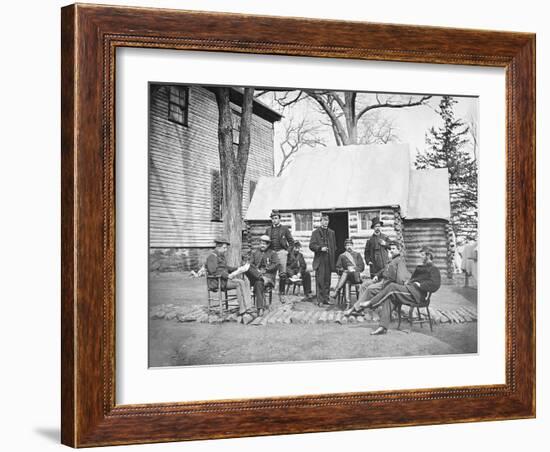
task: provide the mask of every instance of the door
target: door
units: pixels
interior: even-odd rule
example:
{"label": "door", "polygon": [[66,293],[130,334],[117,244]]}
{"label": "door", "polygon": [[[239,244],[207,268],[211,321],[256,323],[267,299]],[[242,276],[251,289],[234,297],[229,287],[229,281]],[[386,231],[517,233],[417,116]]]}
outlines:
{"label": "door", "polygon": [[337,259],[339,255],[345,251],[344,241],[349,237],[349,230],[348,211],[339,211],[337,212],[326,212],[329,217],[329,228],[335,231],[336,247],[336,251],[335,258]]}

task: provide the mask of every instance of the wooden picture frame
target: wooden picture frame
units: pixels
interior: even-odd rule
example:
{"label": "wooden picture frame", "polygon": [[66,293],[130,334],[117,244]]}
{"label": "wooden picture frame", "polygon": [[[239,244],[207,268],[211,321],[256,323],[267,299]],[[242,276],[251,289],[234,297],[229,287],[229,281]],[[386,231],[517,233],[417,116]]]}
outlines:
{"label": "wooden picture frame", "polygon": [[[534,34],[397,25],[136,8],[83,5],[76,4],[62,8],[62,436],[62,443],[75,447],[359,429],[396,426],[526,418],[535,417],[535,38]],[[506,383],[499,385],[317,395],[310,396],[133,405],[115,404],[115,132],[115,51],[119,46],[337,58],[502,67],[506,74]]]}

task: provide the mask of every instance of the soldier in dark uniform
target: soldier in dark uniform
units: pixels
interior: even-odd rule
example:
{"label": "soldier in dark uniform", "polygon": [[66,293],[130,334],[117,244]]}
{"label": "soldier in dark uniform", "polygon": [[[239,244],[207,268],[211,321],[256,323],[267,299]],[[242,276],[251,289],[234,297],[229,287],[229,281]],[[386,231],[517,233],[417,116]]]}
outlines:
{"label": "soldier in dark uniform", "polygon": [[[346,251],[339,256],[336,265],[336,271],[340,274],[340,278],[335,289],[336,292],[345,286],[346,282],[348,281],[353,284],[362,284],[361,275],[365,268],[365,264],[361,255],[357,252],[353,250],[353,239],[347,238],[344,243]],[[345,299],[348,300],[349,298],[348,294],[344,292]]]}
{"label": "soldier in dark uniform", "polygon": [[370,268],[371,275],[374,275],[383,269],[389,261],[389,258],[386,247],[389,240],[387,236],[380,231],[383,224],[379,217],[375,217],[372,221],[371,228],[374,230],[372,235],[366,243],[364,255],[365,261]]}
{"label": "soldier in dark uniform", "polygon": [[276,274],[279,267],[279,261],[277,253],[270,248],[270,238],[264,234],[260,240],[260,248],[253,251],[249,259],[250,267],[246,274],[250,281],[251,286],[254,288],[255,300],[259,315],[263,314],[265,308],[264,289],[267,285],[274,287],[275,283]]}
{"label": "soldier in dark uniform", "polygon": [[346,315],[361,311],[368,301],[381,291],[387,285],[393,282],[398,284],[402,284],[409,279],[411,275],[406,266],[405,258],[402,254],[400,244],[396,241],[388,241],[389,252],[391,259],[384,269],[375,274],[373,278],[362,285],[359,298],[352,308],[345,312]]}
{"label": "soldier in dark uniform", "polygon": [[330,304],[329,299],[331,278],[331,274],[335,269],[335,252],[336,248],[335,233],[333,230],[328,228],[329,219],[328,215],[323,214],[321,217],[321,226],[313,231],[310,239],[309,248],[314,252],[313,267],[316,279],[317,299],[319,305],[324,304]]}
{"label": "soldier in dark uniform", "polygon": [[311,299],[311,275],[309,271],[307,271],[307,266],[301,250],[301,245],[299,241],[295,241],[292,251],[288,254],[287,271],[288,278],[296,277],[302,280],[302,283],[306,300]]}
{"label": "soldier in dark uniform", "polygon": [[218,285],[218,281],[214,279],[208,279],[207,283],[210,290],[216,290],[237,289],[237,297],[239,304],[239,314],[243,314],[247,311],[251,309],[252,305],[249,280],[236,278],[231,275],[237,268],[228,266],[226,262],[225,254],[230,243],[226,238],[217,238],[215,241],[215,249],[208,255],[205,266],[207,271],[207,275],[212,276],[221,276],[221,289]]}
{"label": "soldier in dark uniform", "polygon": [[392,303],[396,303],[414,306],[425,301],[428,292],[434,292],[438,290],[441,284],[440,270],[433,263],[434,252],[431,248],[424,246],[421,250],[421,254],[423,263],[416,268],[410,280],[405,282],[404,284],[390,283],[369,301],[365,307],[374,309],[380,306],[381,310],[379,327],[375,331],[371,332],[371,335],[385,334],[389,326],[391,315],[391,309]]}
{"label": "soldier in dark uniform", "polygon": [[270,215],[272,226],[268,227],[265,232],[265,235],[269,237],[271,241],[271,247],[278,255],[280,265],[279,270],[279,294],[281,302],[284,302],[285,283],[286,281],[287,275],[286,271],[288,254],[291,250],[294,244],[294,240],[289,228],[286,226],[281,224],[280,220],[281,216],[279,210],[273,210]]}

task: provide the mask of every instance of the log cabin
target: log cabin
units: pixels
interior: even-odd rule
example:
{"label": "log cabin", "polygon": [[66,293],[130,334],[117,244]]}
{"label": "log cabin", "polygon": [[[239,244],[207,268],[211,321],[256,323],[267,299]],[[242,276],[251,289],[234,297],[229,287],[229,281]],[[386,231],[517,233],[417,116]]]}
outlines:
{"label": "log cabin", "polygon": [[[213,89],[210,87],[149,83],[149,221],[150,271],[198,270],[213,247],[215,237],[222,234],[222,196],[218,147],[218,109]],[[253,116],[251,128],[251,144],[243,193],[243,216],[246,211],[258,180],[262,177],[272,177],[274,173],[274,123],[281,119],[281,115],[256,99],[253,105]],[[232,87],[230,94],[234,128],[234,144],[238,145],[238,133],[242,102],[242,91]]]}
{"label": "log cabin", "polygon": [[303,254],[310,269],[313,255],[308,246],[312,230],[319,226],[321,213],[328,213],[330,221],[329,226],[336,234],[337,255],[344,251],[344,240],[350,236],[353,240],[355,250],[363,254],[366,242],[372,233],[371,220],[375,217],[380,217],[384,224],[382,232],[401,243],[404,248],[407,264],[411,272],[420,262],[419,250],[422,245],[430,245],[435,251],[435,262],[444,278],[453,279],[453,258],[456,246],[450,225],[450,209],[448,175],[447,169],[416,170],[412,168],[409,146],[404,144],[327,147],[300,151],[281,177],[260,177],[245,218],[247,226],[245,240],[246,248],[256,247],[260,237],[270,223],[269,216],[271,209],[278,209],[282,214],[281,222],[290,227],[294,238],[301,242]]}

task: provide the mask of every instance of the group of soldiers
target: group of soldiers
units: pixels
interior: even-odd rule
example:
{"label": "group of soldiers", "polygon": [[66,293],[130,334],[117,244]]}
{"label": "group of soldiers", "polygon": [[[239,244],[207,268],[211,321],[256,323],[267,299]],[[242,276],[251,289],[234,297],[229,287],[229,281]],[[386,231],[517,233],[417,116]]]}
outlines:
{"label": "group of soldiers", "polygon": [[[364,257],[353,249],[353,241],[349,237],[345,242],[345,251],[336,258],[336,247],[335,232],[329,228],[329,216],[322,213],[320,226],[313,231],[308,248],[314,253],[313,268],[315,275],[317,304],[329,305],[339,291],[345,288],[347,283],[361,284],[360,294],[355,304],[345,311],[345,315],[353,315],[364,309],[381,309],[379,327],[370,334],[386,334],[390,320],[392,304],[404,304],[412,306],[423,303],[428,293],[437,291],[441,283],[439,270],[433,265],[434,251],[429,247],[423,247],[420,251],[422,262],[411,276],[407,269],[400,243],[391,240],[380,231],[384,223],[377,217],[372,220],[373,233],[365,245]],[[206,260],[207,275],[221,276],[222,290],[236,288],[240,314],[255,310],[262,316],[266,308],[265,289],[275,287],[277,272],[279,276],[279,295],[281,303],[285,303],[285,289],[289,282],[300,280],[304,289],[305,301],[313,300],[311,286],[311,274],[307,269],[300,242],[293,239],[290,229],[282,224],[280,212],[274,209],[270,216],[272,222],[260,239],[260,247],[252,252],[246,264],[238,269],[226,265],[225,252],[230,244],[228,240],[221,238],[215,240],[216,247]],[[329,296],[332,272],[336,272],[339,276],[333,297]],[[364,282],[360,275],[365,269],[365,262],[369,266],[371,278]],[[209,288],[214,290],[218,281],[208,280]],[[252,286],[255,300],[254,307],[251,296]],[[237,276],[244,273],[247,277],[241,279]]]}

